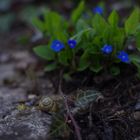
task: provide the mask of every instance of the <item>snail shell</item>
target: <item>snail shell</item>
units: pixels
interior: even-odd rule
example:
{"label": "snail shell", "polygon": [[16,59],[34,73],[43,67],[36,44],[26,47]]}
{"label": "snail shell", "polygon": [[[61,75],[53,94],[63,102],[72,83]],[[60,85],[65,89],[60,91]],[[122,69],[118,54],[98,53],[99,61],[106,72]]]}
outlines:
{"label": "snail shell", "polygon": [[56,112],[57,110],[57,105],[56,101],[52,99],[53,98],[46,96],[48,97],[42,97],[40,101],[39,102],[39,109],[43,111],[52,112]]}

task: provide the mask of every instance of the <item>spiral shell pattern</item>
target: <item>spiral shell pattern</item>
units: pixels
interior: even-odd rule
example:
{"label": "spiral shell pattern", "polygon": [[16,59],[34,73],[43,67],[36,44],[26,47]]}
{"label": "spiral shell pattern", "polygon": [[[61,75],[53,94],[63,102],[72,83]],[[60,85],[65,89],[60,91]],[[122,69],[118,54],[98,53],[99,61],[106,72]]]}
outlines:
{"label": "spiral shell pattern", "polygon": [[51,112],[55,112],[57,109],[57,104],[52,98],[47,96],[48,97],[42,97],[42,98],[39,102],[39,108],[44,111]]}

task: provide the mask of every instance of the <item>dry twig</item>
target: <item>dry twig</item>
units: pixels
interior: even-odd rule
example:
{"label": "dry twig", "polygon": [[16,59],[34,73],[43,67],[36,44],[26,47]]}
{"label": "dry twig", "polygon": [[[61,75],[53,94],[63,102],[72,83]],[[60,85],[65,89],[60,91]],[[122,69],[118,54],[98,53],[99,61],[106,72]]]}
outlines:
{"label": "dry twig", "polygon": [[61,70],[60,75],[59,87],[58,91],[63,98],[64,99],[64,103],[66,108],[67,114],[70,118],[74,127],[76,133],[77,139],[78,140],[82,140],[82,135],[81,137],[80,129],[76,121],[73,116],[72,112],[70,110],[67,99],[64,94],[61,87],[62,83],[62,76],[63,72]]}

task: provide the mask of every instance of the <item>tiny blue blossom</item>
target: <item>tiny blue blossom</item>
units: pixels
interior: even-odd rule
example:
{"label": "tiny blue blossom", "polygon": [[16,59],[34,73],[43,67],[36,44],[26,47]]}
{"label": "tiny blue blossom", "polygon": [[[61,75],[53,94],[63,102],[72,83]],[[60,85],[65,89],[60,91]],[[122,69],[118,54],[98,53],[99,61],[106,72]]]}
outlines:
{"label": "tiny blue blossom", "polygon": [[51,45],[51,47],[55,52],[59,52],[60,51],[64,48],[64,44],[60,41],[58,40],[54,40]]}
{"label": "tiny blue blossom", "polygon": [[112,53],[113,49],[111,45],[109,45],[105,44],[101,49],[102,52],[106,54],[108,54]]}
{"label": "tiny blue blossom", "polygon": [[129,55],[124,51],[120,51],[119,53],[118,51],[117,58],[119,59],[123,62],[125,63],[129,63],[130,62]]}
{"label": "tiny blue blossom", "polygon": [[95,6],[97,7],[93,8],[93,12],[101,15],[102,13],[103,15],[103,8],[99,6]]}
{"label": "tiny blue blossom", "polygon": [[68,43],[69,47],[73,49],[73,47],[74,49],[77,43],[76,40],[70,39],[69,38]]}

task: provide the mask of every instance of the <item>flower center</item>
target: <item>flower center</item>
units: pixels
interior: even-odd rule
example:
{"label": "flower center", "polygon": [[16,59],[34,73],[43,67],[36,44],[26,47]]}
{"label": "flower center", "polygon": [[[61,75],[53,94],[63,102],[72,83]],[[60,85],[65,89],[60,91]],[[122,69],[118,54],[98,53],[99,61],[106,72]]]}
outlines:
{"label": "flower center", "polygon": [[110,52],[110,49],[108,48],[107,47],[106,52]]}
{"label": "flower center", "polygon": [[123,55],[122,58],[123,59],[125,59],[127,57]]}
{"label": "flower center", "polygon": [[60,47],[60,46],[59,42],[57,45],[56,43],[56,47]]}

